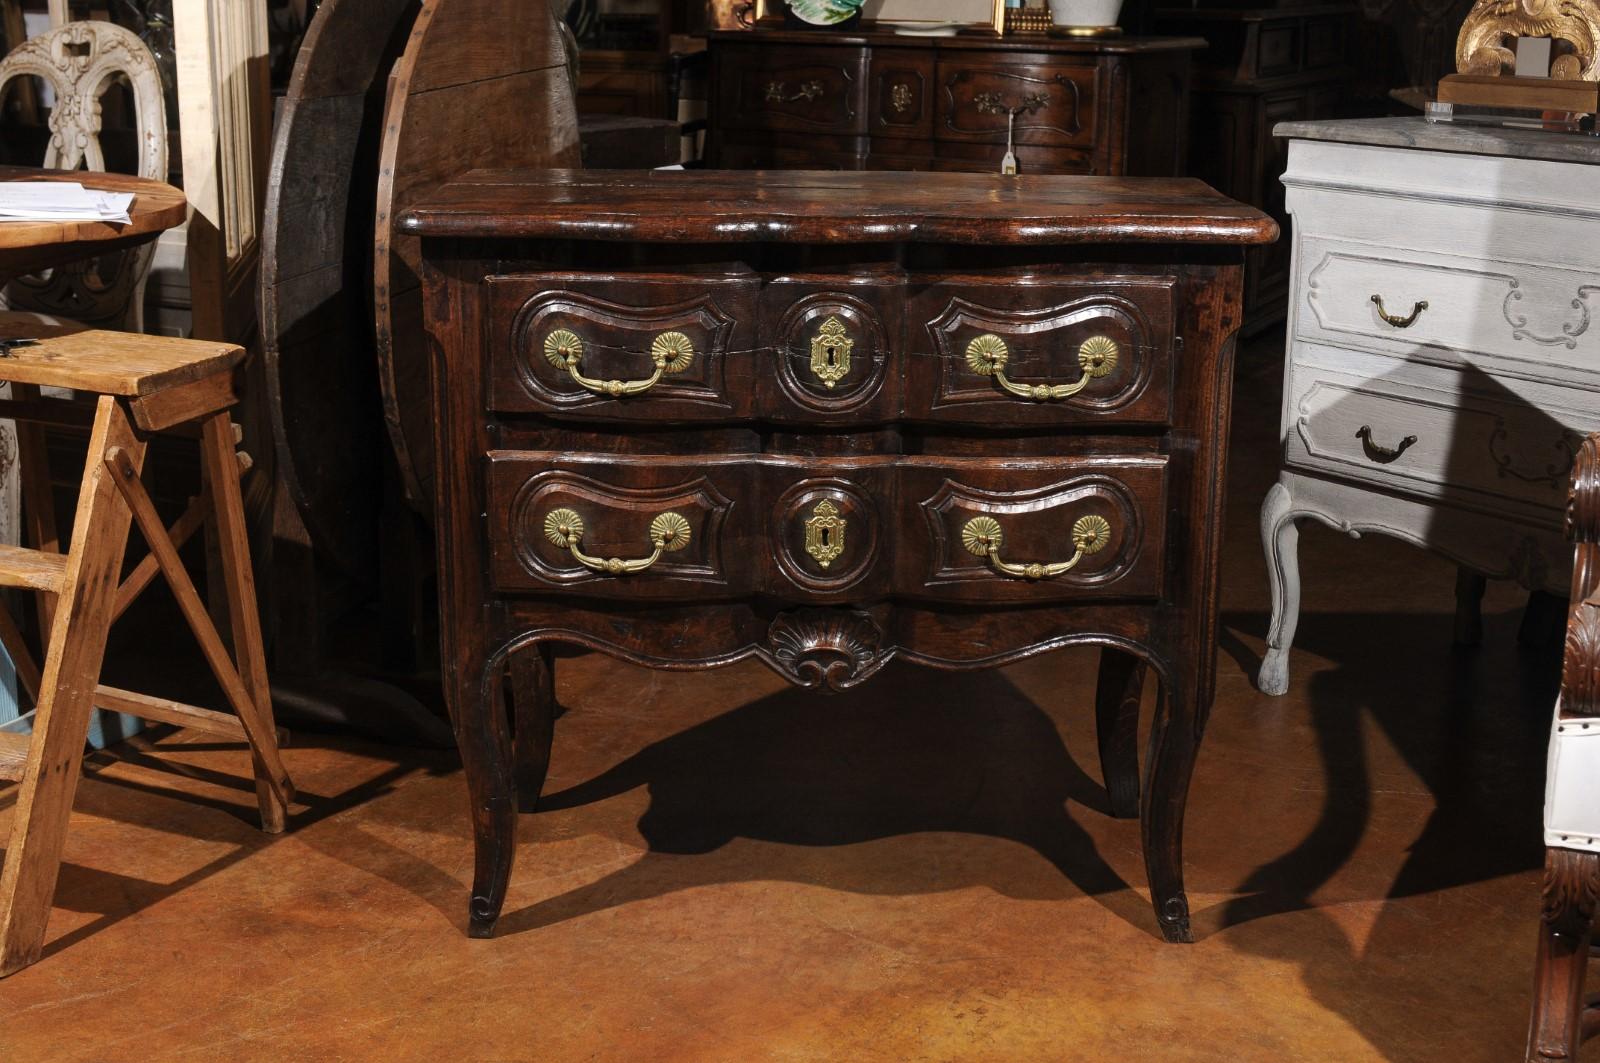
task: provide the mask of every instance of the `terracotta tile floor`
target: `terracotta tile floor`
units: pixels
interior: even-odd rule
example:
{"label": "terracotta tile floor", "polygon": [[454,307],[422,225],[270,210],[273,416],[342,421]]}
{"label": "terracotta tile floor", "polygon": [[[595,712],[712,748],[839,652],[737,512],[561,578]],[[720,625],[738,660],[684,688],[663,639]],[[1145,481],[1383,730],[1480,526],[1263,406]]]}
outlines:
{"label": "terracotta tile floor", "polygon": [[826,700],[792,693],[757,665],[696,677],[651,674],[595,656],[561,663],[559,732],[546,812],[522,819],[522,848],[499,938],[472,942],[462,934],[471,860],[461,775],[450,757],[301,735],[286,756],[307,800],[291,833],[268,839],[253,830],[240,750],[172,736],[96,771],[82,786],[43,961],[0,984],[0,1060],[636,1060],[1512,1060],[1523,1041],[1535,927],[1543,738],[1557,670],[1555,656],[1516,647],[1520,594],[1493,588],[1483,650],[1451,649],[1452,567],[1394,542],[1349,540],[1319,529],[1303,535],[1307,604],[1288,697],[1264,698],[1250,683],[1267,622],[1255,510],[1273,473],[1278,386],[1270,348],[1252,355],[1240,384],[1219,692],[1189,805],[1188,880],[1199,943],[1162,945],[1146,902],[1136,823],[1103,815],[1089,709],[1095,654],[1071,651],[992,674],[951,677],[898,669],[851,695]]}

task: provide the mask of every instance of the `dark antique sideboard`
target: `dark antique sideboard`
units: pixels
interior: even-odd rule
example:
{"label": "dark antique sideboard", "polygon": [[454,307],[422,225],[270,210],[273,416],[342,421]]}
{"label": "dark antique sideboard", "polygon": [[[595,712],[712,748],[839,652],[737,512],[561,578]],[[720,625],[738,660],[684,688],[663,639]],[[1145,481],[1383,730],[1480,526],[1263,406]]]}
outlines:
{"label": "dark antique sideboard", "polygon": [[921,37],[892,34],[762,30],[712,32],[707,163],[722,168],[896,169],[999,172],[1013,110],[1019,172],[1170,176],[1184,172],[1191,51],[1206,43],[1194,37],[1077,39],[977,36]]}
{"label": "dark antique sideboard", "polygon": [[[942,669],[986,669],[1073,644],[1102,646],[1096,709],[1101,760],[1115,814],[1140,816],[1154,908],[1167,940],[1190,940],[1180,837],[1188,784],[1213,692],[1226,442],[1244,248],[1274,239],[1274,222],[1193,180],[955,174],[650,172],[480,171],[435,192],[401,219],[423,242],[426,318],[436,357],[437,508],[445,683],[466,771],[477,846],[469,930],[491,934],[506,895],[518,808],[533,810],[548,766],[553,725],[552,646],[566,643],[660,669],[699,670],[754,657],[802,688],[844,689],[866,681],[893,658]],[[1146,668],[1160,684],[1141,795],[1136,733]],[[508,714],[501,683],[509,668],[513,703]]]}

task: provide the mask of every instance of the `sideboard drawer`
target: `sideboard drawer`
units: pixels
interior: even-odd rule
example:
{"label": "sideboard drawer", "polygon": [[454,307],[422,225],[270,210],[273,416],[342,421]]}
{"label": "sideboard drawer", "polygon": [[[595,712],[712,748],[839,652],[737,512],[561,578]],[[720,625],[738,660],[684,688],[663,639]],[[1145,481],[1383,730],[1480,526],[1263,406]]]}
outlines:
{"label": "sideboard drawer", "polygon": [[905,410],[909,419],[989,425],[1061,425],[1100,420],[1155,425],[1170,420],[1174,290],[1172,278],[1115,276],[1084,280],[1039,276],[998,281],[991,277],[944,277],[919,289],[909,302]]}
{"label": "sideboard drawer", "polygon": [[929,458],[905,459],[900,469],[902,523],[897,558],[899,591],[906,597],[956,601],[1050,602],[1101,598],[1149,598],[1160,594],[1166,501],[1166,457],[948,461]]}
{"label": "sideboard drawer", "polygon": [[837,135],[861,135],[867,131],[867,49],[858,47],[809,47],[780,52],[753,46],[730,46],[718,50],[717,97],[716,105],[720,124],[731,129],[784,130]]}
{"label": "sideboard drawer", "polygon": [[[1529,369],[1578,370],[1592,375],[1600,366],[1600,328],[1592,327],[1592,317],[1600,308],[1600,285],[1592,274],[1547,266],[1421,252],[1327,239],[1305,238],[1300,249],[1302,305],[1296,317],[1298,338],[1412,357],[1420,352],[1426,360],[1459,360],[1460,355],[1481,355],[1512,360]],[[1463,216],[1462,225],[1480,224],[1477,216]]]}
{"label": "sideboard drawer", "polygon": [[[757,532],[749,526],[753,507],[734,503],[754,496],[759,489],[757,466],[726,456],[711,460],[632,458],[621,464],[611,455],[550,452],[490,452],[487,473],[488,527],[492,585],[500,591],[564,591],[605,598],[693,601],[747,592],[752,582],[748,544]],[[640,563],[651,558],[662,547],[652,564],[629,572],[607,562]]]}
{"label": "sideboard drawer", "polygon": [[728,356],[752,345],[755,297],[760,281],[752,275],[627,275],[575,273],[488,277],[490,352],[488,408],[508,412],[568,413],[583,419],[608,421],[727,420],[745,415],[749,406],[748,359]]}
{"label": "sideboard drawer", "polygon": [[1586,428],[1573,427],[1571,414],[1563,413],[1560,419],[1527,403],[1414,386],[1396,381],[1344,376],[1325,370],[1315,374],[1305,365],[1295,365],[1293,371],[1292,430],[1286,433],[1285,464],[1472,508],[1505,509],[1508,502],[1560,511],[1565,505],[1570,469],[1584,432],[1600,428],[1600,416],[1590,417]]}
{"label": "sideboard drawer", "polygon": [[1017,145],[1061,147],[1086,147],[1094,144],[1097,65],[1092,60],[1076,63],[1062,56],[1049,63],[1008,61],[1001,56],[982,56],[940,59],[937,68],[937,92],[934,121],[934,138],[949,141],[976,141],[998,144],[1006,143],[1010,112],[1016,111],[1014,138]]}

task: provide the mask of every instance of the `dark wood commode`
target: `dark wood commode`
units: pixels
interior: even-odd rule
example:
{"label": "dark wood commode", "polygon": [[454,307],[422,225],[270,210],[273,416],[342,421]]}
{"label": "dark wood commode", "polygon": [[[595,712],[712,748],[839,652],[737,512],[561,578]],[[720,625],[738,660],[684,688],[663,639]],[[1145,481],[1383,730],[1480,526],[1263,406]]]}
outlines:
{"label": "dark wood commode", "polygon": [[[1100,644],[1100,756],[1116,813],[1142,816],[1147,866],[1162,933],[1174,942],[1190,939],[1180,857],[1185,797],[1214,682],[1219,542],[1234,331],[1239,327],[1242,248],[1274,239],[1274,222],[1192,180],[899,174],[505,171],[476,173],[435,193],[402,219],[423,240],[426,314],[437,357],[438,529],[446,683],[472,798],[477,855],[470,930],[487,936],[501,911],[514,848],[516,812],[537,802],[552,738],[551,647],[580,646],[653,667],[695,670],[754,656],[799,686],[841,690],[865,681],[893,657],[946,670],[988,668],[1068,645]],[[1161,681],[1142,801],[1136,747],[1140,687],[1148,665]],[[509,666],[514,705],[508,718],[501,685]]]}
{"label": "dark wood commode", "polygon": [[707,163],[716,167],[923,170],[998,172],[1005,152],[1010,112],[1015,111],[1015,151],[1021,172],[1170,176],[1184,172],[1191,51],[1206,44],[1196,37],[1073,39],[979,36],[927,37],[877,33],[850,34],[760,30],[711,33]]}

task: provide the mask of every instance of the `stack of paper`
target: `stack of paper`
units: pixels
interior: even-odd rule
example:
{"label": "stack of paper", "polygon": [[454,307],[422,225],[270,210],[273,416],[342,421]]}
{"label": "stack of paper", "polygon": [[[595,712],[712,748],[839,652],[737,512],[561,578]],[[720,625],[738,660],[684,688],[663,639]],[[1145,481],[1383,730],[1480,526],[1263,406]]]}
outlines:
{"label": "stack of paper", "polygon": [[134,197],[132,193],[121,193],[85,188],[81,183],[53,181],[0,182],[0,223],[7,221],[50,221],[61,222],[94,221],[124,224],[130,222],[128,211]]}

